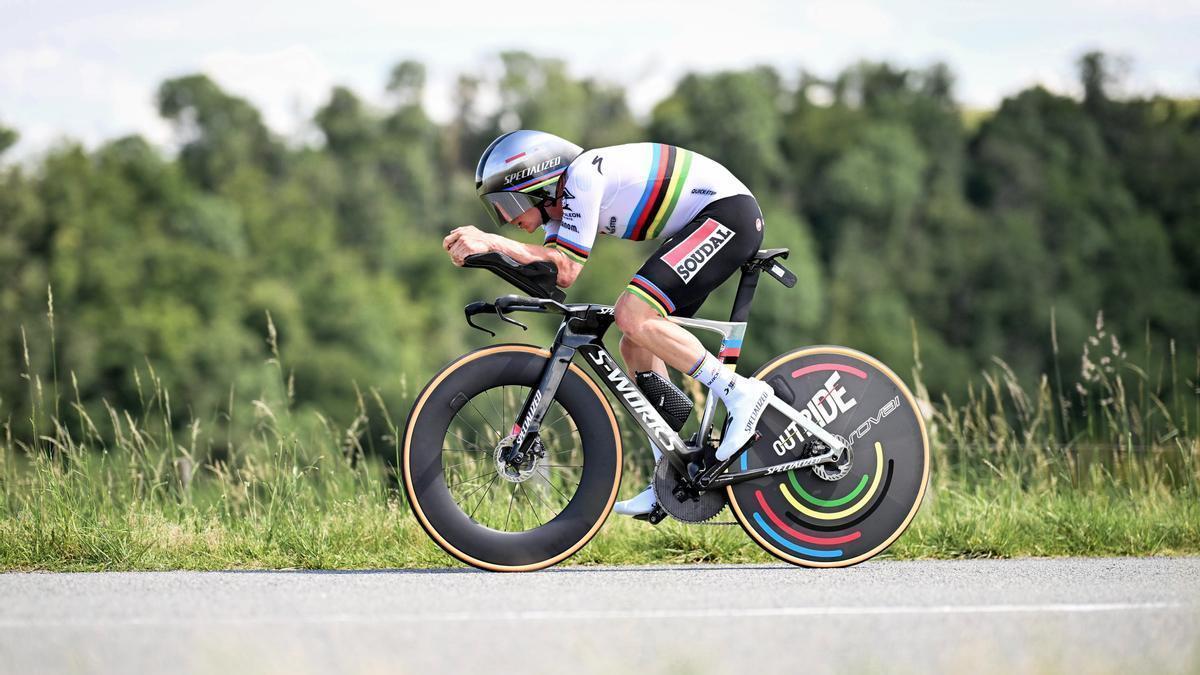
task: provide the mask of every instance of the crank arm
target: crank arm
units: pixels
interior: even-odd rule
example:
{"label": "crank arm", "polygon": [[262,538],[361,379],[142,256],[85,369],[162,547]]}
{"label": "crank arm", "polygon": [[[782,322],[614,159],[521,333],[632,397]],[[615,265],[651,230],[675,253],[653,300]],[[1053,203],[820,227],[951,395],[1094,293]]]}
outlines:
{"label": "crank arm", "polygon": [[756,430],[751,439],[736,452],[727,459],[712,466],[699,475],[694,475],[692,470],[698,466],[694,463],[688,465],[689,472],[688,476],[689,480],[694,481],[696,485],[702,489],[708,489],[716,477],[722,474],[752,446],[761,439],[762,434]]}
{"label": "crank arm", "polygon": [[832,451],[832,456],[827,458],[823,455],[812,459],[816,463],[827,461],[837,461],[848,446],[822,427],[804,416],[777,396],[772,396],[768,404],[783,413],[805,430],[826,444]]}
{"label": "crank arm", "polygon": [[760,471],[767,475],[806,468],[827,462],[831,462],[836,461],[838,455],[837,451],[831,450],[821,455],[764,467]]}

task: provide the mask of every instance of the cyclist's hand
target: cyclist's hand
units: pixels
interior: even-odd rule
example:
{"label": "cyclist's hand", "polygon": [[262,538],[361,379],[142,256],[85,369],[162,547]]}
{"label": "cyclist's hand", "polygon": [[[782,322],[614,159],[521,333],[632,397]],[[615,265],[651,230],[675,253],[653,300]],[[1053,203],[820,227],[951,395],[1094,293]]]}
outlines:
{"label": "cyclist's hand", "polygon": [[476,236],[486,234],[474,226],[469,225],[456,228],[451,231],[443,240],[443,249],[449,251],[454,243],[465,235],[468,236]]}
{"label": "cyclist's hand", "polygon": [[454,229],[443,241],[444,248],[448,251],[453,263],[457,266],[462,266],[468,256],[480,253],[486,253],[492,250],[491,240],[493,235],[484,232],[473,226],[465,226]]}

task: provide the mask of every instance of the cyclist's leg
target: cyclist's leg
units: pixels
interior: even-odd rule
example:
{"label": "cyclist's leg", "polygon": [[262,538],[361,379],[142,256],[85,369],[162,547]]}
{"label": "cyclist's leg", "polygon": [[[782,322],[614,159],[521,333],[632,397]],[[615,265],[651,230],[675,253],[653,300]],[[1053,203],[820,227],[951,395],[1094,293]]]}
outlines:
{"label": "cyclist's leg", "polygon": [[[669,375],[665,363],[651,351],[638,345],[626,336],[622,336],[619,346],[627,371],[637,374],[648,372],[654,372],[664,378],[669,380]],[[650,442],[656,463],[662,454],[661,449],[651,440]]]}
{"label": "cyclist's leg", "polygon": [[[664,362],[677,370],[686,371],[705,350],[702,344],[692,333],[668,320],[659,310],[627,289],[618,299],[615,308],[616,323],[624,335],[622,341],[622,354],[630,350],[636,359],[641,359],[639,365],[653,362],[641,356],[648,353],[655,359]],[[628,341],[638,349],[632,350],[624,344]],[[638,365],[629,364],[636,369]]]}
{"label": "cyclist's leg", "polygon": [[[742,378],[723,366],[717,358],[706,351],[695,336],[666,318],[670,315],[695,311],[709,294],[730,277],[758,250],[763,237],[761,213],[753,196],[739,196],[719,200],[707,206],[683,229],[665,241],[638,271],[617,304],[616,314],[618,326],[631,340],[660,357],[669,365],[690,375],[704,384],[725,403],[732,422],[716,456],[724,460],[749,440],[770,396],[770,387],[758,381]],[[638,299],[646,306],[638,308]]]}
{"label": "cyclist's leg", "polygon": [[664,377],[668,376],[666,366],[662,359],[649,350],[640,346],[631,339],[623,335],[619,344],[619,349],[625,363],[627,371],[636,373],[653,371]]}
{"label": "cyclist's leg", "polygon": [[686,373],[692,371],[706,351],[697,338],[685,329],[667,320],[668,316],[692,317],[711,292],[733,275],[757,252],[763,238],[761,213],[753,196],[743,195],[718,200],[708,205],[678,232],[666,239],[656,252],[641,266],[616,304],[617,325],[629,340],[659,357],[672,367]]}
{"label": "cyclist's leg", "polygon": [[[669,378],[664,361],[648,349],[639,345],[627,336],[623,335],[619,344],[621,353],[627,369],[633,373],[652,371]],[[652,485],[649,485],[633,498],[615,503],[614,512],[621,515],[637,516],[651,513],[657,501]],[[661,459],[662,451],[652,440],[648,438],[655,464]]]}

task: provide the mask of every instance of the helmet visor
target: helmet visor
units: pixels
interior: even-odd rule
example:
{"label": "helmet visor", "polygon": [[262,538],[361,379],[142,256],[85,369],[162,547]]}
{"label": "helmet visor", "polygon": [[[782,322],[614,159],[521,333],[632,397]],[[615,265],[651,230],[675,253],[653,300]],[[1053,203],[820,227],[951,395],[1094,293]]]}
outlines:
{"label": "helmet visor", "polygon": [[541,202],[541,197],[518,192],[497,192],[486,194],[481,196],[494,223],[499,226],[509,223],[527,210],[536,206]]}

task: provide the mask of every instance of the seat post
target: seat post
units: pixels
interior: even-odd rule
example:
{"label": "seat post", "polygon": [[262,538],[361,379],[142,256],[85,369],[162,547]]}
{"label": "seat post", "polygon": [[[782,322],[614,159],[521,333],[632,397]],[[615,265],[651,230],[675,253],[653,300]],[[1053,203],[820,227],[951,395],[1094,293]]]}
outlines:
{"label": "seat post", "polygon": [[743,323],[748,321],[750,310],[761,272],[761,267],[752,260],[742,265],[743,266],[729,321]]}

